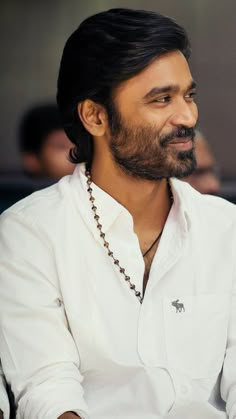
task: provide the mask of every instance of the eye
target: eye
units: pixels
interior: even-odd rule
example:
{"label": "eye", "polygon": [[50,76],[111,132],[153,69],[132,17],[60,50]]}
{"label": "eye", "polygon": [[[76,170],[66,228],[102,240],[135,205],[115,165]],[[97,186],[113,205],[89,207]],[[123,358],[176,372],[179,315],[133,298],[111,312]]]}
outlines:
{"label": "eye", "polygon": [[185,99],[189,101],[194,101],[195,97],[196,97],[197,93],[196,91],[193,91],[189,92],[186,96],[185,94]]}
{"label": "eye", "polygon": [[168,103],[171,99],[169,95],[165,95],[167,96],[160,97],[153,100],[154,103]]}

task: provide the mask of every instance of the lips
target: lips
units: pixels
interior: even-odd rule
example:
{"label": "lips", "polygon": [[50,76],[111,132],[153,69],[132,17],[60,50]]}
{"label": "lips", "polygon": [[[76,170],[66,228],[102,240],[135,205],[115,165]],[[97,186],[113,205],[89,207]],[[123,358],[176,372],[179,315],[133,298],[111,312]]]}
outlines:
{"label": "lips", "polygon": [[171,144],[183,144],[181,143],[185,144],[189,142],[190,140],[192,143],[192,137],[177,137],[173,139],[168,143]]}

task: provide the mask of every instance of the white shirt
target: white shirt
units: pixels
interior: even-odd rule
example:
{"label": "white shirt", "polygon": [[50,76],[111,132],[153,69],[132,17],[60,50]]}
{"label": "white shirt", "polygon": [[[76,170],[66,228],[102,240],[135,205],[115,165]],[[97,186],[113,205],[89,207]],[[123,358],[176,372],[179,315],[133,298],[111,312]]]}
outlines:
{"label": "white shirt", "polygon": [[[1,216],[0,255],[0,353],[5,374],[12,387],[18,406],[17,419],[54,419],[66,411],[75,411],[85,419],[157,419],[162,418],[187,419],[236,418],[236,326],[235,265],[236,211],[233,205],[219,198],[202,196],[187,184],[177,180],[171,180],[174,201],[159,246],[153,261],[142,306],[108,255],[99,234],[89,200],[83,165],[77,167],[73,175],[63,178],[58,184],[36,193],[16,204]],[[103,229],[112,250],[138,290],[142,290],[144,263],[137,237],[133,229],[133,220],[128,211],[94,184],[93,193]]]}
{"label": "white shirt", "polygon": [[5,382],[2,370],[0,364],[0,411],[4,412],[3,413],[3,418],[5,419],[9,419],[9,403],[7,394],[5,386]]}

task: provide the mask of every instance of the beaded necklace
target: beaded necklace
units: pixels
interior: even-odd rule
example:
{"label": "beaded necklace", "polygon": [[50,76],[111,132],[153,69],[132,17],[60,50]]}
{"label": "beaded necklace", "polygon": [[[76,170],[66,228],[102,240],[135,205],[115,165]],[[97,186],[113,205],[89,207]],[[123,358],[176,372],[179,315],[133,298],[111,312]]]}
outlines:
{"label": "beaded necklace", "polygon": [[[91,203],[91,208],[94,214],[94,218],[96,222],[98,231],[100,232],[100,236],[103,242],[104,247],[107,251],[109,257],[113,258],[113,263],[116,265],[124,279],[141,304],[142,304],[143,300],[143,296],[141,292],[137,290],[135,284],[132,283],[130,276],[126,272],[124,268],[120,265],[120,261],[114,256],[114,254],[110,248],[110,245],[106,238],[105,234],[102,229],[102,225],[100,219],[100,217],[97,212],[97,208],[95,205],[95,199],[93,195],[93,190],[91,186],[92,183],[90,170],[87,167],[85,173],[87,180],[87,184],[88,188],[87,190],[89,194],[89,199]],[[154,241],[150,247],[143,255],[144,258],[148,253],[157,242],[160,238],[163,231],[163,229]],[[169,192],[171,200],[173,200],[173,196],[172,194],[170,185],[168,179],[168,184]]]}

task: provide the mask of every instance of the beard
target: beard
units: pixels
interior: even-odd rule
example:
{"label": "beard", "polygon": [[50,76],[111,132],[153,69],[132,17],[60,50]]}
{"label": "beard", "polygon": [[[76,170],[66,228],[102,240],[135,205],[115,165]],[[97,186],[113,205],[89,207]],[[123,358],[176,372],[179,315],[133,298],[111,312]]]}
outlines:
{"label": "beard", "polygon": [[190,175],[196,169],[196,159],[194,149],[184,151],[180,151],[169,145],[171,141],[177,138],[190,138],[194,143],[195,129],[182,126],[165,135],[160,135],[157,128],[149,125],[143,126],[129,126],[123,121],[119,112],[115,109],[113,105],[109,110],[109,116],[111,136],[110,143],[110,151],[115,162],[123,172],[135,178],[149,180],[159,180],[164,178],[175,177],[180,179]]}

